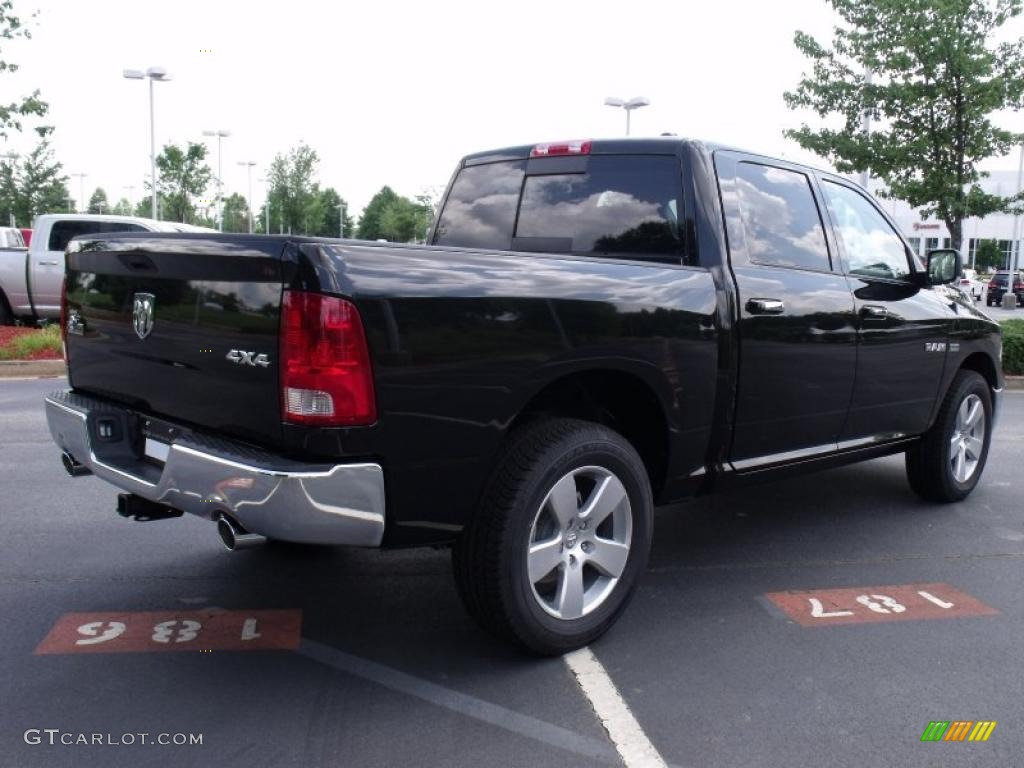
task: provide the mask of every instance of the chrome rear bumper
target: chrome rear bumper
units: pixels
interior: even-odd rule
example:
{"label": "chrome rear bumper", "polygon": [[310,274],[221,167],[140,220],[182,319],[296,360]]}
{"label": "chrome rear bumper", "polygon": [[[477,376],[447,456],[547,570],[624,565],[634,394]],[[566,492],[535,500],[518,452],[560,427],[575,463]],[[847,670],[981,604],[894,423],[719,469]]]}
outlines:
{"label": "chrome rear bumper", "polygon": [[48,425],[54,441],[77,462],[97,476],[128,492],[212,520],[226,513],[251,532],[275,539],[304,543],[379,547],[384,533],[385,496],[382,467],[374,463],[315,465],[297,462],[226,440],[191,435],[174,438],[163,466],[138,459],[130,446],[129,411],[95,398],[67,391],[50,394],[45,400]]}

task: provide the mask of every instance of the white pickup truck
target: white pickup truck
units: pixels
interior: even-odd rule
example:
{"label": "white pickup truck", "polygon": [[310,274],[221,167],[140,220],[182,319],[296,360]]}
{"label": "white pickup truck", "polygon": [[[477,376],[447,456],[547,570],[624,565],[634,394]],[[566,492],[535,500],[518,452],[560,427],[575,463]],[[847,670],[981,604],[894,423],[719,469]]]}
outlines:
{"label": "white pickup truck", "polygon": [[0,325],[12,324],[17,318],[34,325],[42,319],[53,320],[59,318],[61,287],[65,267],[64,252],[69,241],[75,236],[116,232],[198,232],[211,230],[182,223],[161,221],[138,217],[110,215],[76,214],[44,214],[36,217],[33,226],[33,236],[29,247],[0,247]]}

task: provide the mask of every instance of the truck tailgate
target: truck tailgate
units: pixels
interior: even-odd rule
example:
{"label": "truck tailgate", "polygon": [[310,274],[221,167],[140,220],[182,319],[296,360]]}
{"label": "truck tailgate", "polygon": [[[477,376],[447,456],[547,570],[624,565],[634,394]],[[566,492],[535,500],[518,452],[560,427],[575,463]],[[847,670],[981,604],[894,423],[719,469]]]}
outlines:
{"label": "truck tailgate", "polygon": [[267,445],[279,445],[281,438],[278,349],[284,241],[274,238],[222,238],[215,235],[166,235],[138,234],[71,242],[67,258],[67,351],[70,382],[75,389],[113,399],[147,414]]}

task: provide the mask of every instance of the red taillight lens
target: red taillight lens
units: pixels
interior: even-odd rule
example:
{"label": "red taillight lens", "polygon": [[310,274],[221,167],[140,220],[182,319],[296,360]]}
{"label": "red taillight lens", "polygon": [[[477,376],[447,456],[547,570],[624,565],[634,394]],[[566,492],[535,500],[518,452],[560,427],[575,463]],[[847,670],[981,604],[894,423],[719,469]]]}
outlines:
{"label": "red taillight lens", "polygon": [[591,147],[591,140],[576,141],[542,144],[537,145],[532,148],[530,156],[535,157],[560,156],[563,155],[589,155]]}
{"label": "red taillight lens", "polygon": [[377,421],[372,372],[364,330],[356,307],[345,299],[313,293],[284,291],[282,303],[280,349],[280,368],[283,419],[288,422],[324,426],[348,426],[367,425]]}

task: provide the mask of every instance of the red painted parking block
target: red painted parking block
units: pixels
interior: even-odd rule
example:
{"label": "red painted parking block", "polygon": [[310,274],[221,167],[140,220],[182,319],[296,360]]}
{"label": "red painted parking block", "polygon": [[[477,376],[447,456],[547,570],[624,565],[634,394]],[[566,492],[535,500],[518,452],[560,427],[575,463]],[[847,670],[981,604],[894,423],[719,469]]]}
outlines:
{"label": "red painted parking block", "polygon": [[229,611],[205,610],[199,611],[126,612],[73,613],[63,615],[35,650],[36,654],[99,653],[189,651],[292,650],[298,647],[301,633],[301,610],[239,610]]}
{"label": "red painted parking block", "polygon": [[975,598],[947,584],[929,583],[925,584],[895,585],[766,593],[767,598],[790,618],[804,626],[817,626],[995,615],[998,611]]}

